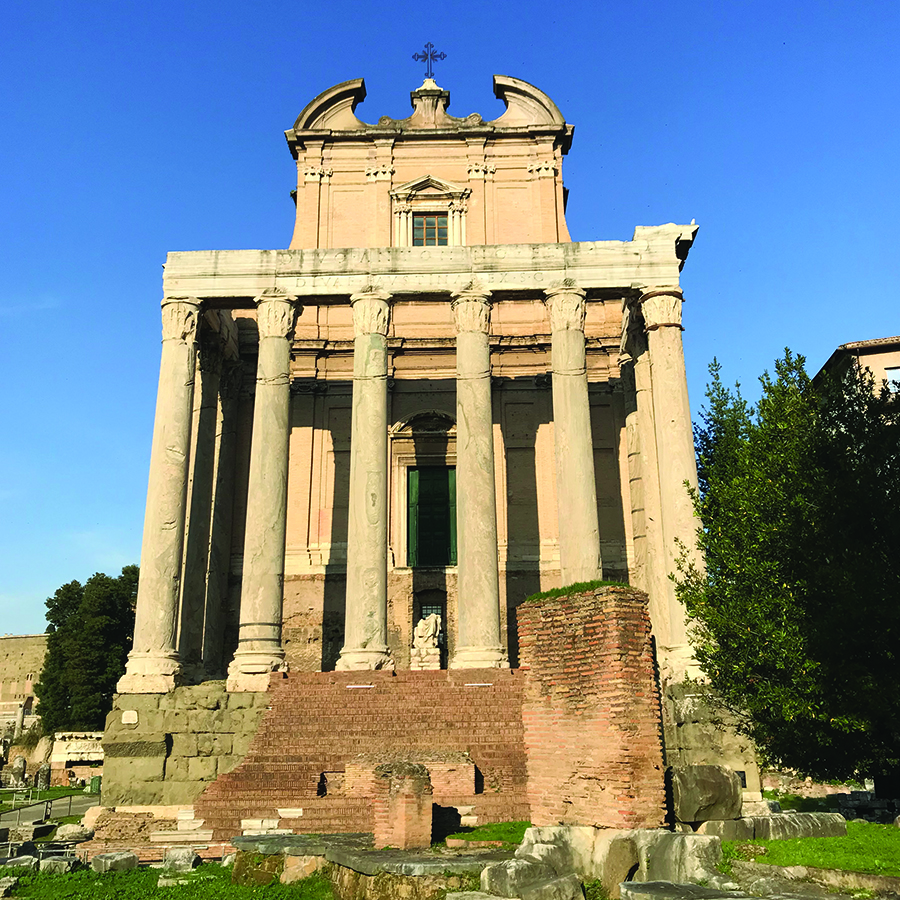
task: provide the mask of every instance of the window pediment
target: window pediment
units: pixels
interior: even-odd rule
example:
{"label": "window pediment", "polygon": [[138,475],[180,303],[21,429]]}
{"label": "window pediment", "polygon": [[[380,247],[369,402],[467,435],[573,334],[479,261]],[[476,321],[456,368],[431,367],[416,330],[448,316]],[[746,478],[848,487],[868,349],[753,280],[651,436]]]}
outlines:
{"label": "window pediment", "polygon": [[[446,246],[460,246],[466,244],[465,216],[467,209],[466,199],[472,194],[470,188],[440,179],[430,174],[426,174],[390,190],[394,223],[394,246],[412,246],[417,242],[413,230],[413,221],[416,216],[423,213],[444,214],[446,218]],[[444,244],[444,240],[438,240],[438,244]]]}

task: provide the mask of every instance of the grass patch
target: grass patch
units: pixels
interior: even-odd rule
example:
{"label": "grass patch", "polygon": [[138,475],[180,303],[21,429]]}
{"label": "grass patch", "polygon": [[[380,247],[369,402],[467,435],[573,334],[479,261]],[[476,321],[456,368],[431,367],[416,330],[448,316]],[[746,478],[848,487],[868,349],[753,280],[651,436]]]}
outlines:
{"label": "grass patch", "polygon": [[513,822],[490,823],[469,829],[464,829],[457,833],[448,836],[448,838],[470,841],[502,841],[507,844],[514,845],[521,844],[526,830],[531,827],[531,823],[526,821],[517,821]]}
{"label": "grass patch", "polygon": [[602,884],[598,879],[584,882],[583,887],[584,888],[585,900],[609,900],[609,897]]}
{"label": "grass patch", "polygon": [[598,580],[581,582],[536,593],[526,598],[522,603],[532,603],[561,596],[586,592],[609,586],[626,587],[631,587],[626,583],[616,581]]}
{"label": "grass patch", "polygon": [[[33,795],[30,794],[30,789],[19,790],[15,791],[7,790],[0,791],[0,813],[14,810],[19,807],[26,806],[49,800],[54,800],[69,796],[84,795],[84,788],[56,787],[41,791],[34,791]],[[12,803],[15,796],[15,804]],[[32,799],[27,799],[32,795]]]}
{"label": "grass patch", "polygon": [[764,799],[777,801],[780,803],[782,810],[786,810],[802,812],[813,812],[834,811],[837,806],[837,799],[830,799],[835,795],[830,795],[822,798],[806,797],[795,794],[773,790],[763,790]]}
{"label": "grass patch", "polygon": [[746,842],[723,842],[723,870],[729,875],[731,862],[738,859],[780,866],[798,865],[896,877],[900,877],[900,827],[860,822],[847,822],[847,836],[790,839],[784,840],[757,840]]}
{"label": "grass patch", "polygon": [[204,864],[189,874],[186,883],[162,888],[157,886],[161,869],[141,868],[129,871],[98,874],[88,869],[65,875],[51,875],[44,873],[22,875],[20,870],[0,868],[0,875],[8,874],[20,876],[15,896],[35,900],[71,900],[77,898],[90,898],[94,900],[141,900],[158,897],[174,900],[239,900],[263,896],[267,900],[333,900],[330,880],[317,874],[291,885],[282,885],[277,882],[267,887],[241,887],[231,883],[231,870],[215,864]]}

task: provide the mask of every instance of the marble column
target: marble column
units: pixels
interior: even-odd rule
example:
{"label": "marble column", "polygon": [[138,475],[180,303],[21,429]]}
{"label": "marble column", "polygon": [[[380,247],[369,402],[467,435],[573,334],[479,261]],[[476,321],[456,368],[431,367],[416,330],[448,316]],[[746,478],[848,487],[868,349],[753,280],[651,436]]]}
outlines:
{"label": "marble column", "polygon": [[347,570],[344,645],[336,665],[337,670],[394,669],[387,643],[387,452],[387,338],[390,294],[372,287],[351,296],[354,327],[354,365],[351,422],[351,447],[347,549]]}
{"label": "marble column", "polygon": [[211,507],[217,438],[218,399],[222,366],[222,350],[217,332],[218,314],[215,310],[205,314],[198,345],[197,375],[200,383],[195,390],[195,410],[193,420],[193,439],[190,467],[188,513],[186,527],[178,649],[185,682],[191,684],[202,682],[205,673],[202,663],[202,653]]}
{"label": "marble column", "polygon": [[243,368],[238,354],[237,329],[230,314],[220,312],[220,337],[223,343],[224,361],[219,387],[214,484],[210,512],[210,535],[207,574],[202,659],[206,679],[224,678],[224,647],[225,615],[228,604],[229,584],[232,561],[232,526],[237,433],[238,398],[243,378]]}
{"label": "marble column", "polygon": [[297,308],[296,299],[273,287],[256,298],[259,345],[248,485],[238,647],[228,671],[227,688],[231,691],[266,690],[270,673],[285,664],[281,638],[285,548],[290,417],[290,350]]}
{"label": "marble column", "polygon": [[552,387],[561,577],[562,585],[594,580],[602,577],[592,435],[587,381],[584,325],[585,317],[585,292],[568,280],[545,291],[551,322],[552,346]]}
{"label": "marble column", "polygon": [[126,671],[116,686],[119,693],[163,693],[171,690],[180,682],[181,668],[176,646],[176,634],[183,548],[188,466],[191,432],[196,353],[195,341],[200,303],[196,298],[166,298],[162,305],[163,341],[144,525],[133,648],[129,654]]}
{"label": "marble column", "polygon": [[[685,548],[691,561],[700,563],[696,542],[697,521],[688,488],[697,489],[697,473],[681,332],[682,293],[676,286],[645,291],[639,301],[647,337],[656,449],[659,477],[660,507],[664,557],[663,562],[665,577],[676,571],[680,543]],[[672,581],[665,579],[669,613],[668,647],[687,645],[683,611],[675,596]]]}
{"label": "marble column", "polygon": [[455,649],[450,668],[494,668],[509,666],[501,641],[500,622],[498,551],[490,361],[490,292],[477,283],[471,283],[454,295],[452,304],[457,334],[457,453],[458,629]]}

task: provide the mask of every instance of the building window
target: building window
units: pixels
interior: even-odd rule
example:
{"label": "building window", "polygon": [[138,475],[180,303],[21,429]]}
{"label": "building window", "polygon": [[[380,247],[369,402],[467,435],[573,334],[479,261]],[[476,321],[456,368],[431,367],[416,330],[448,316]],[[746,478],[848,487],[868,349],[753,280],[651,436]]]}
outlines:
{"label": "building window", "polygon": [[413,246],[448,246],[448,216],[444,214],[432,214],[413,214]]}
{"label": "building window", "polygon": [[439,466],[422,466],[408,469],[408,543],[407,564],[411,567],[442,567],[456,564],[456,508],[455,467]]}
{"label": "building window", "polygon": [[885,375],[889,389],[893,392],[900,392],[900,367],[887,367],[885,370]]}

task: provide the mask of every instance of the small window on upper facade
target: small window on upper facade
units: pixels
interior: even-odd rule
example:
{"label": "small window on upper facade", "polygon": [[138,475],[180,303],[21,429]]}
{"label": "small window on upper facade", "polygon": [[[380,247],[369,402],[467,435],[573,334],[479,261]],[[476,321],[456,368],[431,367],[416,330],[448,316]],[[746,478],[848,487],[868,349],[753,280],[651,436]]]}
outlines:
{"label": "small window on upper facade", "polygon": [[890,390],[894,392],[900,392],[900,367],[887,367],[885,370],[885,376]]}
{"label": "small window on upper facade", "polygon": [[448,216],[444,214],[413,214],[413,246],[448,246]]}

